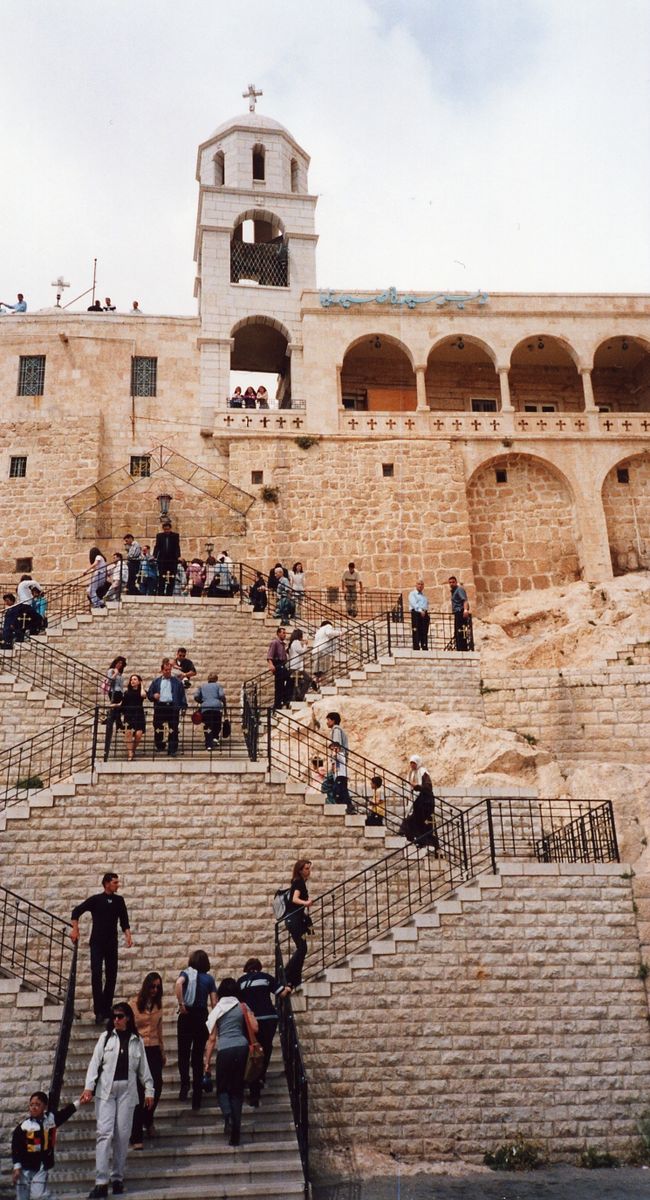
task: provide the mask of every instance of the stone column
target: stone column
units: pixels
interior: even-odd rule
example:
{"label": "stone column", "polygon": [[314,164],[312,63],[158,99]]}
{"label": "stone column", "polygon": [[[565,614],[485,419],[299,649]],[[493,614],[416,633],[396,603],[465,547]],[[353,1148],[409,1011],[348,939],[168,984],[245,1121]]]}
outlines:
{"label": "stone column", "polygon": [[584,408],[585,412],[595,412],[597,410],[594,398],[591,374],[591,368],[579,368],[579,370],[582,380],[584,399]]}
{"label": "stone column", "polygon": [[289,342],[287,346],[287,352],[290,357],[291,389],[292,398],[304,399],[306,405],[307,399],[305,392],[303,369],[303,346],[301,342]]}
{"label": "stone column", "polygon": [[426,383],[425,378],[426,366],[415,366],[416,384],[416,392],[417,398],[416,411],[428,411],[428,407],[426,391]]}
{"label": "stone column", "polygon": [[197,343],[200,353],[199,390],[201,433],[210,436],[213,432],[216,411],[226,409],[229,390],[231,352],[234,342],[232,338],[208,337],[199,337]]}
{"label": "stone column", "polygon": [[501,412],[513,412],[514,410],[511,399],[510,394],[508,373],[510,368],[506,366],[501,366],[496,368],[499,376],[501,402]]}

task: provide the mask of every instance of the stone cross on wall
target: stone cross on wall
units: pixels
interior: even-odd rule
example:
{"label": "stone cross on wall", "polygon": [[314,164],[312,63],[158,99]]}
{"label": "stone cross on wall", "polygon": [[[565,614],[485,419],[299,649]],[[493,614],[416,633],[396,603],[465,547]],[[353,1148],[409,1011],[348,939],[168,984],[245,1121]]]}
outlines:
{"label": "stone cross on wall", "polygon": [[254,84],[249,84],[246,92],[242,93],[243,98],[248,98],[249,102],[249,112],[255,113],[257,98],[263,95],[263,90],[256,90],[256,89]]}

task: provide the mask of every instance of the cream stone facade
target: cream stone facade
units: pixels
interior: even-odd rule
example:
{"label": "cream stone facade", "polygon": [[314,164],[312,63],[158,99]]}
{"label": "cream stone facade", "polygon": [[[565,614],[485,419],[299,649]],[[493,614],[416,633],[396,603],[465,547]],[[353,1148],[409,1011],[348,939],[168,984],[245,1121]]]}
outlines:
{"label": "cream stone facade", "polygon": [[[280,123],[253,111],[223,124],[199,147],[197,160],[196,317],[101,315],[55,309],[3,317],[0,323],[0,504],[3,512],[0,575],[7,579],[25,557],[46,580],[63,579],[85,567],[90,546],[119,547],[127,528],[143,541],[152,540],[159,525],[158,491],[167,491],[186,556],[203,552],[206,540],[224,542],[233,558],[267,566],[267,558],[304,559],[311,587],[337,582],[345,562],[355,559],[367,584],[403,588],[422,573],[437,606],[446,603],[444,581],[451,570],[462,578],[478,611],[517,591],[580,579],[595,580],[650,564],[650,296],[597,295],[417,294],[319,291],[316,286],[316,197],[308,191],[309,157]],[[279,382],[267,410],[229,408],[231,370],[269,373]]]}

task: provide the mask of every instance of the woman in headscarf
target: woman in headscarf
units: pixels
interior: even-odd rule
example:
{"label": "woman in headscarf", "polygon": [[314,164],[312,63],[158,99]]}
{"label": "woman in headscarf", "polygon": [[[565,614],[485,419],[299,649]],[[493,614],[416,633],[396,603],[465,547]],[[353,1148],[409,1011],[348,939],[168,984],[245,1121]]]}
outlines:
{"label": "woman in headscarf", "polygon": [[422,759],[418,754],[413,754],[409,760],[409,769],[407,777],[409,784],[413,790],[417,787],[427,787],[432,791],[432,783],[430,775],[426,769],[422,766]]}

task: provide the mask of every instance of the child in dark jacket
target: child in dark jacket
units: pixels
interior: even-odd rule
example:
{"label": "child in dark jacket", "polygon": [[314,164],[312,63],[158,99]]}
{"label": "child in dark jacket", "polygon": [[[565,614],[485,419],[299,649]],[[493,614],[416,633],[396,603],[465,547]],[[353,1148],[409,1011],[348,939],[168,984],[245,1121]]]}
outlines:
{"label": "child in dark jacket", "polygon": [[45,1197],[50,1195],[48,1188],[48,1173],[54,1164],[54,1152],[56,1140],[56,1130],[76,1112],[82,1101],[75,1101],[54,1112],[48,1111],[48,1098],[45,1092],[37,1091],[31,1095],[29,1102],[29,1115],[15,1127],[12,1137],[12,1158],[13,1168],[12,1181],[16,1186],[17,1200],[30,1200],[33,1184],[38,1185],[33,1194]]}

